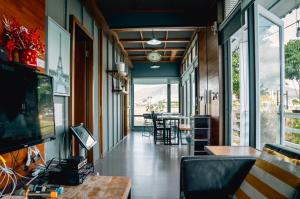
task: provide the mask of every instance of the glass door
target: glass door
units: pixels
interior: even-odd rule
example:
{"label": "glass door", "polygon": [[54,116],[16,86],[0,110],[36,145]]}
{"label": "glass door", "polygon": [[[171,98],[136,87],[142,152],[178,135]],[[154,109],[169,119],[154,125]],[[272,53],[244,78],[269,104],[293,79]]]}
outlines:
{"label": "glass door", "polygon": [[247,23],[238,30],[235,34],[231,36],[230,40],[231,62],[231,99],[231,104],[230,108],[231,112],[231,146],[249,146],[249,83],[248,79],[249,75],[248,68],[248,28]]}
{"label": "glass door", "polygon": [[256,147],[260,149],[267,143],[281,143],[281,137],[283,130],[283,108],[282,104],[283,94],[284,61],[283,50],[283,21],[273,14],[259,5],[255,4],[255,42],[256,87],[256,133]]}

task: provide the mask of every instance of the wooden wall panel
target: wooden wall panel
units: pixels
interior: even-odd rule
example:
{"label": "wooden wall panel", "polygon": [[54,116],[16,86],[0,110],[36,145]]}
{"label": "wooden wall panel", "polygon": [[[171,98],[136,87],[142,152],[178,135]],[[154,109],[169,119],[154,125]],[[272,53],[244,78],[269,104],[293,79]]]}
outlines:
{"label": "wooden wall panel", "polygon": [[[45,0],[34,0],[30,1],[26,0],[1,0],[0,7],[0,16],[1,20],[0,27],[0,33],[3,33],[4,27],[3,28],[2,18],[4,14],[8,19],[12,16],[23,25],[28,28],[34,28],[38,27],[40,31],[42,41],[45,43]],[[23,172],[24,163],[25,163],[27,155],[27,149],[20,149],[22,150],[11,152],[12,153],[2,154],[7,162],[7,166],[11,167],[15,165],[17,171],[23,174],[26,174],[26,172]],[[44,153],[44,144],[41,144],[37,146],[43,155]],[[13,157],[17,157],[17,161],[15,162]],[[4,185],[0,185],[0,189],[1,187]],[[2,178],[0,175],[0,179]]]}
{"label": "wooden wall panel", "polygon": [[[204,115],[206,114],[212,117],[211,141],[211,145],[219,145],[219,137],[220,139],[219,130],[220,123],[219,94],[219,59],[218,40],[218,35],[213,33],[210,27],[206,29],[201,29],[198,34],[199,52],[199,78],[198,82],[199,86],[200,106],[200,115]],[[206,100],[206,95],[208,95]]]}
{"label": "wooden wall panel", "polygon": [[211,138],[212,136],[211,143],[213,145],[219,145],[219,125],[220,119],[219,121],[220,116],[219,103],[219,97],[215,97],[219,95],[219,89],[220,85],[219,78],[219,61],[218,40],[218,35],[213,33],[209,27],[207,30],[207,54],[208,76],[208,90],[210,91],[209,102],[208,110],[208,114],[211,115],[212,119]]}
{"label": "wooden wall panel", "polygon": [[7,18],[14,17],[21,24],[28,28],[34,28],[38,27],[40,30],[41,38],[44,42],[45,40],[45,0],[30,0],[32,1],[24,0],[1,0],[0,7],[0,16],[1,20],[0,31],[2,34],[4,27],[3,28],[2,18],[4,14]]}
{"label": "wooden wall panel", "polygon": [[200,115],[202,115],[206,114],[205,108],[206,110],[205,99],[205,93],[207,89],[207,69],[206,52],[207,48],[206,47],[206,29],[201,29],[198,34],[198,39],[199,51],[198,49],[199,56],[198,54],[199,60],[199,78],[198,82],[199,86],[199,95],[200,99],[199,106],[199,111]]}

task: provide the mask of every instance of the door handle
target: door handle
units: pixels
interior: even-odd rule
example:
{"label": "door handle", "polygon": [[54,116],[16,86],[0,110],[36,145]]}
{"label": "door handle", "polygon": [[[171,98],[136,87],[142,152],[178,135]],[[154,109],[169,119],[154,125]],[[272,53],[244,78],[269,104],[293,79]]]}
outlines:
{"label": "door handle", "polygon": [[276,99],[277,103],[276,101],[278,107],[280,103],[279,100],[279,91],[277,89],[276,94]]}
{"label": "door handle", "polygon": [[289,109],[288,94],[288,89],[286,92],[286,109]]}

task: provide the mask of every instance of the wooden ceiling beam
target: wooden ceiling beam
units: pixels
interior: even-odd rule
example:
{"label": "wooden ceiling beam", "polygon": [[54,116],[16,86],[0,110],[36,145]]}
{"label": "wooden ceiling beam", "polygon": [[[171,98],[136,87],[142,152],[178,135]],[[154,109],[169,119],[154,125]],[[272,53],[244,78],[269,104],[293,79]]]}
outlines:
{"label": "wooden ceiling beam", "polygon": [[[166,35],[165,40],[168,40],[168,31],[166,31]],[[167,46],[167,42],[164,42],[164,48],[165,50]],[[166,55],[166,51],[164,51],[164,55]]]}
{"label": "wooden ceiling beam", "polygon": [[[142,32],[143,31],[138,32],[140,33],[140,36],[143,41],[144,39]],[[142,46],[144,50],[145,48],[145,43],[142,43]],[[146,55],[146,50],[145,53]],[[128,52],[128,51],[127,50],[127,52]]]}
{"label": "wooden ceiling beam", "polygon": [[193,32],[202,27],[165,27],[167,28],[161,27],[154,28],[156,27],[152,28],[125,28],[111,29],[112,31],[119,32],[141,32],[139,31],[146,32],[153,32],[151,31],[158,32],[163,32],[167,31],[172,32]]}
{"label": "wooden ceiling beam", "polygon": [[[171,38],[173,39],[160,39],[161,42],[172,43],[188,43],[190,42],[190,38],[173,38],[175,39]],[[149,40],[133,39],[120,39],[120,42],[123,43],[145,43]]]}
{"label": "wooden ceiling beam", "polygon": [[103,31],[108,37],[108,38],[112,38],[112,40],[116,41],[117,44],[119,48],[120,48],[124,55],[125,59],[124,61],[125,61],[132,69],[133,65],[126,51],[125,50],[123,45],[119,40],[118,34],[116,34],[116,32],[111,30],[108,25],[106,21],[104,16],[99,8],[98,3],[97,5],[97,0],[81,0],[81,1],[88,11],[92,16],[94,19],[96,23]]}
{"label": "wooden ceiling beam", "polygon": [[185,48],[161,48],[157,49],[153,48],[144,48],[146,49],[140,48],[126,48],[124,49],[128,52],[141,52],[148,51],[146,52],[153,51],[167,52],[170,51],[185,51]]}
{"label": "wooden ceiling beam", "polygon": [[178,51],[173,51],[171,52],[170,61],[172,61],[176,58],[177,54],[176,56],[177,52]]}
{"label": "wooden ceiling beam", "polygon": [[186,13],[186,10],[182,9],[178,9],[162,8],[136,8],[132,9],[113,8],[106,10],[111,13],[143,13]]}
{"label": "wooden ceiling beam", "polygon": [[[162,60],[159,62],[155,64],[164,63],[169,63],[167,62],[176,63],[180,63],[180,60],[176,59],[178,60],[169,61],[171,60]],[[147,61],[149,60],[131,60],[135,63],[147,63],[152,64],[154,63]]]}
{"label": "wooden ceiling beam", "polygon": [[[128,56],[132,59],[144,58],[147,58],[147,56],[145,55],[130,55]],[[161,55],[161,58],[171,58],[169,57],[176,58],[182,58],[182,56],[177,55],[173,56],[169,55]]]}

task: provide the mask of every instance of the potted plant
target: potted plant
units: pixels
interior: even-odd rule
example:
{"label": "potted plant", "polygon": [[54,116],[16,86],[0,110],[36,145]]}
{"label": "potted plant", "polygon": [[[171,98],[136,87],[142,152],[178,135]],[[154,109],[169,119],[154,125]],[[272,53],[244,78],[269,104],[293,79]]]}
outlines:
{"label": "potted plant", "polygon": [[14,56],[16,51],[19,56],[19,61],[25,64],[36,67],[37,65],[37,56],[43,56],[45,45],[41,42],[40,35],[37,28],[33,29],[29,29],[21,25],[13,18],[10,20],[3,16],[3,22],[5,29],[4,36],[6,40],[6,47],[9,54],[9,61],[18,61],[17,56]]}

